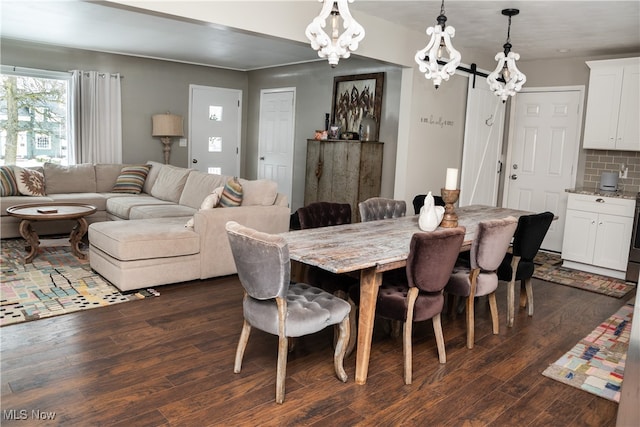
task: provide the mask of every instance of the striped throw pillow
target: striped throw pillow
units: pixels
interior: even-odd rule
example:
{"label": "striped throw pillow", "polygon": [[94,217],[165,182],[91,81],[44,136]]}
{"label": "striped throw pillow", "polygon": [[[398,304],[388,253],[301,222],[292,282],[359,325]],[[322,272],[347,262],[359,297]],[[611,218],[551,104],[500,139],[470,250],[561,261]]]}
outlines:
{"label": "striped throw pillow", "polygon": [[137,194],[141,193],[145,181],[150,169],[151,165],[137,165],[133,166],[126,166],[122,168],[120,173],[112,190],[115,193],[122,193]]}
{"label": "striped throw pillow", "polygon": [[242,186],[239,181],[237,177],[235,177],[228,180],[224,187],[222,194],[220,198],[219,205],[223,207],[235,207],[240,206],[242,202],[243,194]]}
{"label": "striped throw pillow", "polygon": [[20,194],[18,188],[17,184],[13,170],[11,166],[0,166],[0,196],[14,196]]}

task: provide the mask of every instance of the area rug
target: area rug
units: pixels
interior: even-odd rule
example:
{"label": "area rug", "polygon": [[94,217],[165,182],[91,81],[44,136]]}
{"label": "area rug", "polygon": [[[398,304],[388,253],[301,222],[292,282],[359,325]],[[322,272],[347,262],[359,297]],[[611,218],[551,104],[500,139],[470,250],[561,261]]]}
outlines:
{"label": "area rug", "polygon": [[635,288],[635,284],[631,282],[626,282],[623,280],[580,271],[567,268],[560,265],[562,261],[559,254],[550,253],[540,251],[533,262],[537,264],[535,268],[533,277],[550,282],[582,289],[618,298],[622,298],[628,293]]}
{"label": "area rug", "polygon": [[630,335],[633,310],[633,300],[630,300],[613,315],[600,325],[586,337],[577,343],[573,348],[541,373],[550,378],[580,389],[609,400],[619,402],[627,352]]}
{"label": "area rug", "polygon": [[1,241],[2,256],[1,262],[0,305],[0,326],[28,321],[140,299],[160,295],[152,289],[128,293],[123,293],[90,269],[89,260],[81,260],[73,255],[69,246],[59,246],[41,247],[32,263],[24,264],[25,241],[21,239],[9,239]]}

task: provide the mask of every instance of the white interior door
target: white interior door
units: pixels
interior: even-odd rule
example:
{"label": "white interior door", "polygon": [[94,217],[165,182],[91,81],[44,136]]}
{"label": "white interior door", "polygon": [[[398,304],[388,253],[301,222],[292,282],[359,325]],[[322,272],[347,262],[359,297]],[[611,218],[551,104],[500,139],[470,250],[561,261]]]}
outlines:
{"label": "white interior door", "polygon": [[190,85],[189,134],[189,156],[191,163],[191,167],[203,172],[232,176],[239,176],[240,170],[241,113],[241,105],[242,91],[232,89]]}
{"label": "white interior door", "polygon": [[259,144],[258,179],[271,179],[277,183],[279,192],[286,194],[290,203],[292,199],[292,177],[294,144],[295,88],[283,88],[281,89],[266,89],[261,91],[259,127]]}
{"label": "white interior door", "polygon": [[497,202],[501,164],[501,153],[503,137],[505,105],[490,89],[485,79],[476,79],[475,88],[469,81],[461,174],[459,206],[477,204],[496,206]]}
{"label": "white interior door", "polygon": [[565,189],[573,187],[575,183],[581,121],[582,88],[570,90],[521,92],[516,95],[512,102],[509,144],[507,159],[504,200],[506,207],[537,212],[551,211],[559,218],[552,224],[542,245],[543,249],[561,252],[567,201]]}

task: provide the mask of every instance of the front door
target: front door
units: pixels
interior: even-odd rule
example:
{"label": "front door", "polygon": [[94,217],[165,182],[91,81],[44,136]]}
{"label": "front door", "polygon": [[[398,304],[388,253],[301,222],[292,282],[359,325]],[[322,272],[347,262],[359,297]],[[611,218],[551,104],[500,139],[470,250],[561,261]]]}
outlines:
{"label": "front door", "polygon": [[203,172],[231,176],[239,176],[240,168],[241,114],[241,105],[242,91],[233,89],[210,87],[195,85],[190,85],[189,134],[189,156],[191,163],[191,167]]}
{"label": "front door", "polygon": [[568,198],[565,189],[574,187],[575,183],[581,121],[582,90],[572,88],[567,90],[549,91],[535,91],[518,93],[512,101],[510,142],[507,155],[505,189],[505,207],[536,212],[550,211],[557,216],[559,220],[553,222],[542,245],[542,249],[560,252],[562,247],[566,208]]}

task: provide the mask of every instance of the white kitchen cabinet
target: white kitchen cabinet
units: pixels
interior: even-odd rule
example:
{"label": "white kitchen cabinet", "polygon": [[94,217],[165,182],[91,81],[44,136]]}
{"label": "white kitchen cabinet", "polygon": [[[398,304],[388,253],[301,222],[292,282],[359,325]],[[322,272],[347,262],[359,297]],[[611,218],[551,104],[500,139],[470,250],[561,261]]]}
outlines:
{"label": "white kitchen cabinet", "polygon": [[640,115],[640,58],[626,58],[613,60],[593,61],[586,62],[590,69],[590,74],[583,145],[584,148],[640,151],[640,126],[638,122]]}
{"label": "white kitchen cabinet", "polygon": [[595,195],[569,194],[567,208],[562,250],[563,266],[624,279],[626,271],[631,238],[635,205],[635,200],[613,197],[604,197]]}

